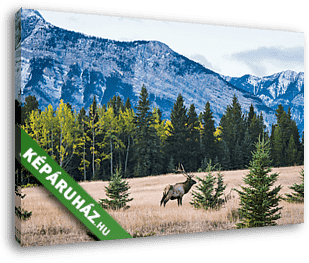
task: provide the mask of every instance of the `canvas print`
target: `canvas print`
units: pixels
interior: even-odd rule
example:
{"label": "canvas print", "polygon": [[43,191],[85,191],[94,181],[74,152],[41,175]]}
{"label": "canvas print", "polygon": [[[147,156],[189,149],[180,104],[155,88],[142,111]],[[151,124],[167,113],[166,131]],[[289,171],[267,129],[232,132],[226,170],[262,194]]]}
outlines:
{"label": "canvas print", "polygon": [[[20,9],[15,15],[15,87],[16,131],[23,131],[78,185],[133,238],[304,223],[304,34],[297,32],[268,30],[130,18]],[[15,194],[15,239],[23,247],[83,242],[99,240],[95,233],[66,208],[65,203],[44,186],[44,182],[22,163],[21,158],[27,159],[52,186],[68,200],[73,200],[74,193],[65,181],[61,181],[31,149],[23,154],[16,147]],[[92,220],[96,215],[91,206],[76,198],[72,202],[81,214],[105,235],[110,231],[105,225]],[[24,144],[23,138],[16,132],[16,145]]]}

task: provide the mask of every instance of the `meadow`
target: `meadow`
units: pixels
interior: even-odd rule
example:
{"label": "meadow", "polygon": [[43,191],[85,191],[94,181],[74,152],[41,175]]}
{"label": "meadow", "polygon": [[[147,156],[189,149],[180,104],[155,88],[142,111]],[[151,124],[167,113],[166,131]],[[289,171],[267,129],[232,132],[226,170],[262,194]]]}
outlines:
{"label": "meadow", "polygon": [[[128,179],[130,187],[130,197],[135,199],[128,204],[130,208],[124,211],[108,211],[117,222],[131,235],[146,236],[154,236],[234,229],[239,219],[237,209],[239,205],[239,198],[237,192],[231,191],[231,199],[219,210],[209,210],[195,209],[190,204],[192,188],[190,192],[183,197],[183,207],[177,207],[177,200],[169,201],[165,207],[160,207],[163,189],[168,184],[173,184],[187,180],[182,174],[167,174],[165,175]],[[93,241],[93,238],[87,235],[88,230],[52,195],[43,186],[23,188],[21,193],[26,194],[26,198],[22,199],[22,208],[28,211],[32,211],[32,216],[29,220],[20,222],[15,216],[16,225],[21,225],[21,245],[25,247],[31,246],[50,245]],[[278,225],[304,223],[304,204],[280,201],[282,218],[277,221]],[[296,183],[301,183],[300,172],[303,166],[292,166],[294,167],[273,168],[272,172],[280,173],[276,185],[282,185],[281,195],[292,192],[289,187]],[[225,194],[229,194],[232,188],[240,189],[240,185],[244,185],[242,180],[249,170],[238,170],[236,171],[223,171],[224,181],[227,186]],[[108,182],[96,181],[82,182],[79,184],[97,201],[102,198],[106,198],[105,191]],[[207,173],[192,173],[196,176],[203,178]]]}

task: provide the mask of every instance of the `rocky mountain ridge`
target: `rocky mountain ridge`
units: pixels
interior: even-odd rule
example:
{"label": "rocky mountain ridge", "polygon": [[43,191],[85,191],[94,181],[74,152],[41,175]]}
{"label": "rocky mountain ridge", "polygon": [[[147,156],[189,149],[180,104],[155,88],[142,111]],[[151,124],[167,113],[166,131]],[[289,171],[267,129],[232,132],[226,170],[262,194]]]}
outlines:
{"label": "rocky mountain ridge", "polygon": [[304,72],[296,72],[291,70],[287,70],[268,76],[264,77],[260,77],[254,76],[248,74],[238,78],[236,77],[232,77],[222,76],[224,79],[233,85],[243,90],[255,95],[261,99],[265,105],[275,110],[277,109],[279,104],[282,104],[286,111],[290,108],[293,118],[297,123],[300,130],[303,130],[304,122]]}
{"label": "rocky mountain ridge", "polygon": [[[133,106],[136,106],[142,85],[146,86],[153,106],[159,107],[163,114],[163,118],[169,118],[172,107],[179,93],[183,96],[187,107],[194,102],[197,113],[202,111],[209,100],[217,126],[226,108],[232,101],[233,95],[237,96],[244,112],[248,110],[252,103],[257,112],[263,112],[265,123],[269,129],[272,123],[276,121],[275,112],[276,101],[284,100],[286,94],[294,94],[286,84],[279,88],[269,85],[265,89],[267,80],[263,85],[254,84],[263,82],[256,77],[247,75],[240,79],[223,76],[175,52],[166,45],[158,41],[137,41],[123,42],[89,36],[57,27],[47,22],[37,11],[22,9],[16,17],[16,35],[15,40],[16,64],[15,75],[16,87],[21,90],[21,98],[22,102],[28,95],[35,95],[42,110],[50,103],[56,108],[61,99],[72,104],[77,111],[82,107],[88,108],[95,94],[98,104],[106,103],[114,95],[120,95],[125,101],[128,96]],[[289,102],[293,107],[293,116],[302,132],[303,126],[303,84],[299,92],[292,100],[289,96]],[[289,81],[282,76],[280,83],[285,83]],[[297,83],[301,84],[301,76]]]}

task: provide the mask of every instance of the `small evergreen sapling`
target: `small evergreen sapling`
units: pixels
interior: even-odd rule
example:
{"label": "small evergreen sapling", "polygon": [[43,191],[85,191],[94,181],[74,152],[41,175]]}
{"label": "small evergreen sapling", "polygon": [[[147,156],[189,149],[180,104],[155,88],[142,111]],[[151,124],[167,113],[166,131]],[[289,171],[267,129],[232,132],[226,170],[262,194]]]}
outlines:
{"label": "small evergreen sapling", "polygon": [[[217,178],[211,173],[215,168],[215,166],[211,166],[211,161],[207,166],[206,172],[208,172],[204,179],[197,177],[199,181],[199,185],[196,187],[198,191],[192,191],[193,198],[190,203],[193,207],[198,209],[202,208],[206,210],[211,209],[218,209],[226,202],[226,198],[222,198],[223,192],[227,185],[224,185],[223,180],[223,176],[220,170],[217,174]],[[215,184],[217,185],[215,189]]]}
{"label": "small evergreen sapling", "polygon": [[117,168],[114,173],[111,177],[111,181],[109,183],[108,187],[105,187],[108,199],[100,199],[99,203],[104,209],[108,209],[117,210],[122,208],[126,209],[130,207],[126,204],[134,199],[132,198],[128,198],[129,196],[128,190],[130,189],[128,182],[122,178],[121,174],[121,170]]}
{"label": "small evergreen sapling", "polygon": [[290,189],[296,191],[289,194],[284,194],[288,197],[285,200],[289,202],[300,202],[300,203],[304,202],[304,169],[302,169],[300,173],[302,182],[303,183],[299,184],[294,183],[293,186],[289,187]]}
{"label": "small evergreen sapling", "polygon": [[277,225],[276,220],[282,217],[280,211],[283,208],[278,206],[280,199],[279,192],[282,187],[281,185],[273,187],[278,178],[279,174],[277,173],[270,174],[271,170],[269,167],[270,163],[270,151],[269,142],[259,138],[258,142],[256,144],[256,149],[253,153],[252,159],[249,166],[250,171],[243,180],[248,186],[241,186],[242,191],[240,190],[236,190],[240,196],[240,203],[239,214],[242,219],[241,223],[237,224],[237,228],[247,228],[269,226]]}

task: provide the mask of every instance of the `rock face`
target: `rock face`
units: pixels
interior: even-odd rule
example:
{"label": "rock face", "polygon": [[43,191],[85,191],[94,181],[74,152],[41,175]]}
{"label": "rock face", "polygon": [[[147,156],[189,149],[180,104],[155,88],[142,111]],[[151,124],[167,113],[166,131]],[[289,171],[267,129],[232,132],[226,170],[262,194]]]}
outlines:
{"label": "rock face", "polygon": [[[99,104],[105,104],[114,94],[122,97],[124,101],[129,97],[132,105],[136,106],[141,88],[144,84],[149,92],[152,105],[160,108],[164,118],[169,118],[174,103],[180,92],[184,98],[186,106],[194,103],[197,113],[202,112],[208,100],[211,106],[217,126],[228,104],[230,104],[235,93],[245,113],[252,103],[257,112],[263,112],[265,123],[269,129],[272,123],[276,121],[275,110],[278,103],[286,102],[288,96],[289,105],[293,105],[293,116],[298,122],[303,121],[303,73],[287,72],[277,73],[278,77],[271,77],[259,78],[248,75],[238,78],[233,78],[220,75],[185,57],[175,52],[163,43],[156,41],[139,41],[123,42],[89,36],[57,27],[45,21],[43,17],[36,11],[22,9],[16,16],[16,41],[15,45],[16,59],[16,90],[20,89],[22,102],[29,95],[35,95],[42,110],[50,104],[56,107],[61,99],[72,104],[77,111],[83,107],[87,110],[92,102],[94,94]],[[287,83],[296,77],[300,76],[293,83],[293,89]],[[266,80],[259,86],[253,83],[262,83],[261,78]],[[291,90],[299,90],[297,94]]]}
{"label": "rock face", "polygon": [[292,117],[295,120],[300,131],[304,130],[304,72],[297,73],[291,70],[287,70],[273,75],[259,78],[255,76],[249,75],[245,75],[239,78],[221,76],[226,80],[233,85],[243,90],[255,95],[261,99],[266,106],[276,110],[281,103],[286,111],[290,108]]}

